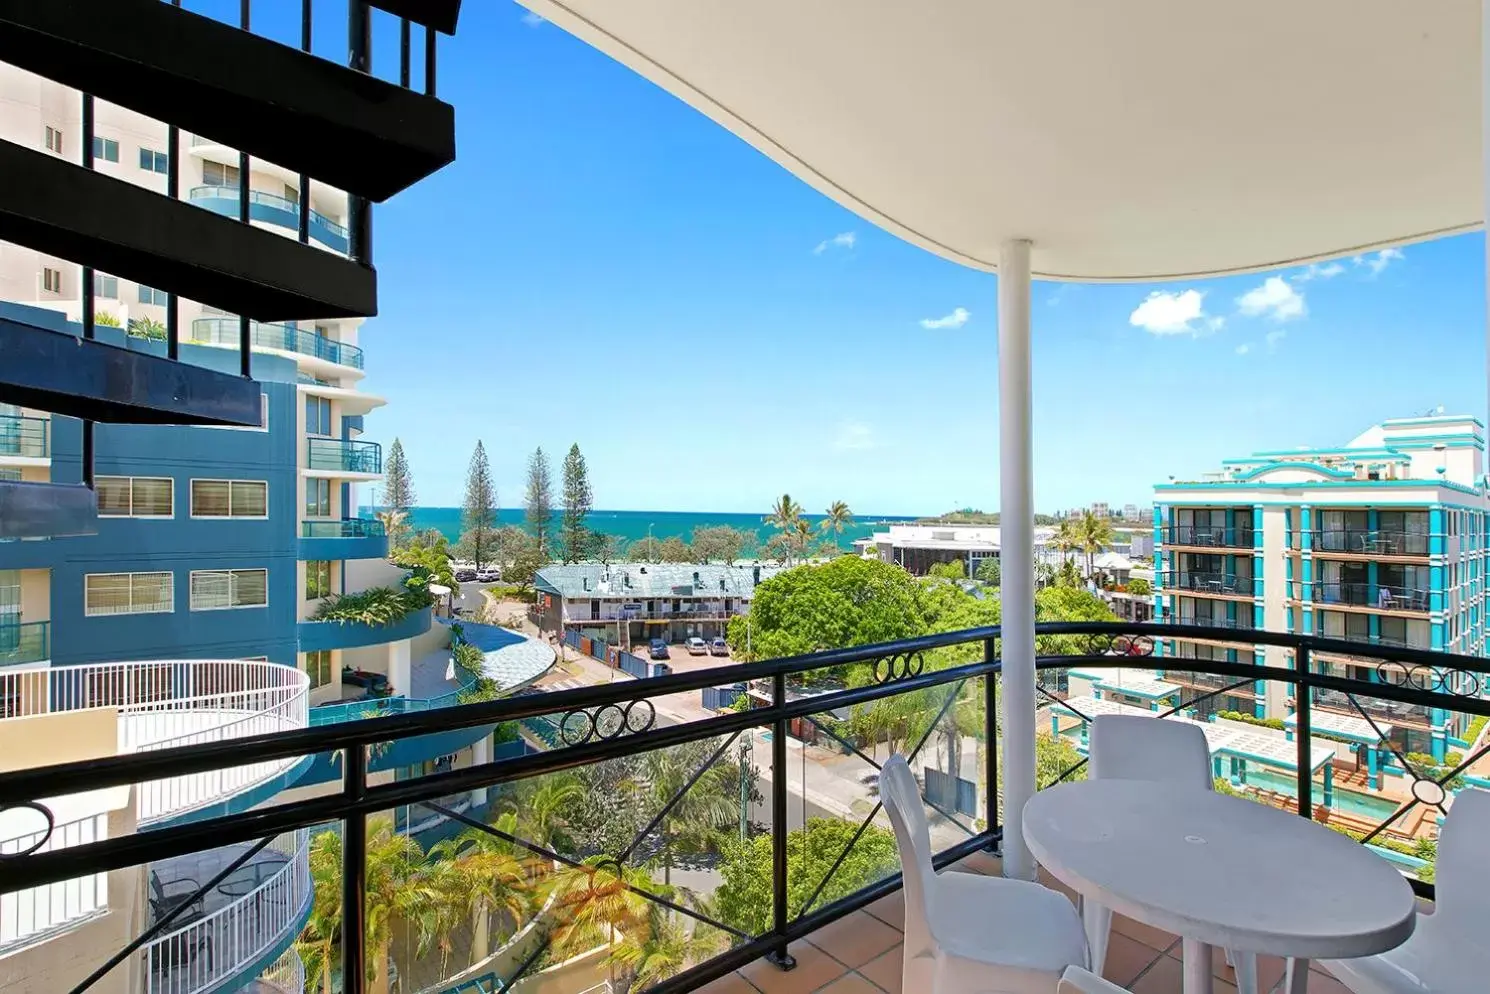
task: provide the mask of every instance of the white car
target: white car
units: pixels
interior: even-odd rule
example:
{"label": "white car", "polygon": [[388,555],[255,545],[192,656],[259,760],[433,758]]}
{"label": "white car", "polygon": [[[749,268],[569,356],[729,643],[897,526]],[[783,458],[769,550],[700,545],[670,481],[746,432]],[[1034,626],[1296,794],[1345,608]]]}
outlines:
{"label": "white car", "polygon": [[687,639],[685,644],[687,650],[690,655],[705,655],[708,651],[707,643],[700,637],[694,636]]}

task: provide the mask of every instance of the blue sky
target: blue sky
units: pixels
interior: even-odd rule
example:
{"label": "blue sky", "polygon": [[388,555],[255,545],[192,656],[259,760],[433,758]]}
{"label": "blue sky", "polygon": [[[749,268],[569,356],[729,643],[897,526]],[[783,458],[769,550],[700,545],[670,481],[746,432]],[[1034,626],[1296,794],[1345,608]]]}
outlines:
{"label": "blue sky", "polygon": [[[459,35],[441,41],[440,95],[457,106],[458,161],[375,212],[382,314],[363,328],[369,375],[363,385],[391,402],[368,419],[368,438],[404,441],[422,504],[458,504],[470,449],[484,439],[504,504],[519,503],[525,458],[536,444],[556,456],[577,441],[588,458],[598,507],[761,512],[783,490],[815,509],[841,497],[861,512],[918,513],[998,504],[995,277],[961,268],[903,243],[829,201],[696,112],[559,30],[504,1],[465,5]],[[1036,505],[1044,511],[1093,501],[1148,502],[1153,482],[1215,468],[1220,459],[1262,448],[1340,444],[1374,421],[1436,409],[1484,415],[1484,268],[1481,236],[1467,236],[1314,269],[1154,286],[1036,284],[1034,314]],[[380,14],[375,71],[396,72],[396,26]],[[334,18],[320,39],[341,42]]]}

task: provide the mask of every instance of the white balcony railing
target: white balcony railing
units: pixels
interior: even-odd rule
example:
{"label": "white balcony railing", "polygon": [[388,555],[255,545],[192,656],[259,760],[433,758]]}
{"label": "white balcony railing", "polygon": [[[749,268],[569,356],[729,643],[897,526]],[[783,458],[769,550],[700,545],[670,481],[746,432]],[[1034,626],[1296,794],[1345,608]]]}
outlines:
{"label": "white balcony railing", "polygon": [[[108,911],[107,872],[99,872],[38,887],[28,888],[0,895],[0,953],[26,945],[59,929]],[[25,808],[14,808],[0,814],[0,857],[33,851],[42,853],[103,840],[108,837],[108,813],[94,811],[56,825],[49,838],[45,820],[35,811]]]}
{"label": "white balcony railing", "polygon": [[[0,669],[0,720],[91,709],[115,708],[118,715],[118,750],[120,754],[218,742],[242,737],[305,728],[308,723],[308,676],[297,668],[269,662],[236,660],[154,660],[61,667],[33,667]],[[137,784],[137,820],[143,825],[173,817],[227,799],[283,773],[297,762],[289,758]]]}
{"label": "white balcony railing", "polygon": [[[309,910],[313,894],[308,861],[309,833],[304,830],[279,836],[180,915],[184,923],[148,944],[143,951],[146,979],[145,994],[195,994],[248,981],[244,972],[299,931]],[[164,861],[150,867],[164,893],[189,895],[243,854],[248,845],[239,845]],[[286,965],[282,956],[271,972],[283,966],[278,981],[293,984],[293,964]],[[303,986],[285,986],[285,990],[300,992]]]}

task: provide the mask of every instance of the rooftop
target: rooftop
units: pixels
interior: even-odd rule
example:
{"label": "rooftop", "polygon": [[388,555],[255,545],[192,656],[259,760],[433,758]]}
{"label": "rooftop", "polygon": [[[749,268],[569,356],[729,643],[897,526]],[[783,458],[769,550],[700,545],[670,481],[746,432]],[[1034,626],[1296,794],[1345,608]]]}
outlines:
{"label": "rooftop", "polygon": [[536,589],[568,598],[611,597],[629,599],[663,597],[725,596],[747,598],[752,596],[757,579],[762,582],[782,571],[780,566],[637,563],[615,564],[583,563],[549,566],[539,571],[535,579]]}

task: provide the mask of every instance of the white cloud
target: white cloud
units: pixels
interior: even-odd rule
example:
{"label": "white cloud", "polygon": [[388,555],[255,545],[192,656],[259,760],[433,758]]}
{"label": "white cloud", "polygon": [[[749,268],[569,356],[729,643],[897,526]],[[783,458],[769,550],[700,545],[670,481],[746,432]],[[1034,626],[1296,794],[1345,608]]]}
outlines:
{"label": "white cloud", "polygon": [[863,422],[845,421],[840,424],[834,444],[835,449],[842,450],[863,450],[873,448],[875,444],[874,434],[871,426]]}
{"label": "white cloud", "polygon": [[1274,276],[1268,278],[1263,284],[1237,298],[1236,302],[1242,314],[1253,317],[1264,316],[1276,321],[1284,321],[1304,316],[1307,310],[1303,295],[1281,277]]}
{"label": "white cloud", "polygon": [[1307,282],[1318,279],[1323,280],[1331,279],[1345,272],[1345,267],[1337,262],[1329,262],[1324,264],[1312,263],[1293,277],[1296,282]]}
{"label": "white cloud", "polygon": [[856,232],[851,231],[838,234],[819,243],[813,251],[815,255],[821,255],[830,248],[841,248],[852,250],[856,243]]}
{"label": "white cloud", "polygon": [[1203,305],[1204,291],[1190,289],[1177,293],[1155,291],[1151,293],[1130,315],[1130,324],[1156,335],[1190,334],[1195,335],[1218,330],[1224,325],[1224,318],[1205,314]]}
{"label": "white cloud", "polygon": [[1394,248],[1387,248],[1374,253],[1370,253],[1353,257],[1352,261],[1355,266],[1368,268],[1370,278],[1377,276],[1394,261],[1399,261],[1405,258],[1404,254],[1401,250]]}
{"label": "white cloud", "polygon": [[1246,343],[1236,346],[1234,352],[1238,355],[1245,355],[1249,353],[1251,349],[1251,345]]}
{"label": "white cloud", "polygon": [[525,11],[521,17],[521,22],[528,27],[537,28],[547,23],[546,19],[532,11]]}
{"label": "white cloud", "polygon": [[1279,342],[1286,337],[1286,330],[1280,328],[1268,332],[1265,336],[1265,342],[1269,352],[1275,351]]}
{"label": "white cloud", "polygon": [[952,329],[961,328],[967,323],[971,316],[969,311],[962,307],[956,307],[953,311],[939,318],[924,318],[919,321],[920,325],[923,329],[932,330],[952,328]]}

